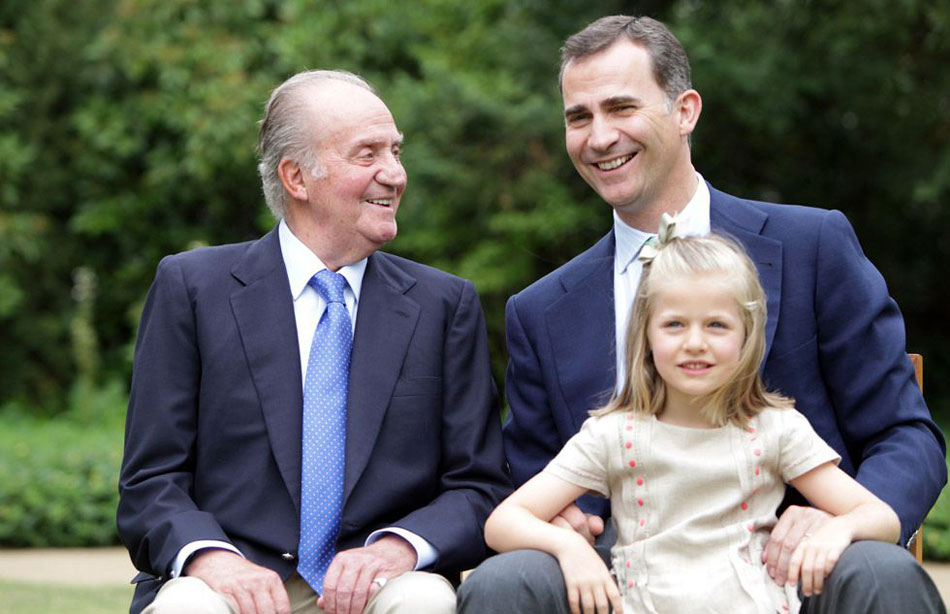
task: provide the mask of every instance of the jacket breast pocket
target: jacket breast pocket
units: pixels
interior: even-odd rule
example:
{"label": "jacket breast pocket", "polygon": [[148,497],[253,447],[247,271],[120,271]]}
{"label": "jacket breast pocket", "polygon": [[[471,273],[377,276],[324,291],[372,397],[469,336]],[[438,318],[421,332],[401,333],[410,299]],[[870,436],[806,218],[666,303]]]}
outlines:
{"label": "jacket breast pocket", "polygon": [[442,378],[434,376],[420,376],[416,377],[403,377],[397,380],[392,397],[428,396],[441,394],[442,388]]}

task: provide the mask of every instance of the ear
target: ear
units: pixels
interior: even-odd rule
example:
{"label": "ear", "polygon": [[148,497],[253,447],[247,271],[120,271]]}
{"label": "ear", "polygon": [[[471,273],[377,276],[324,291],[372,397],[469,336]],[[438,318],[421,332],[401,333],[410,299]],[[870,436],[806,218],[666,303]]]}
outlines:
{"label": "ear", "polygon": [[288,158],[282,158],[278,165],[278,173],[284,188],[289,195],[296,200],[307,201],[308,199],[307,189],[304,180],[304,171],[296,161]]}
{"label": "ear", "polygon": [[678,116],[681,136],[688,136],[693,132],[699,119],[702,108],[702,102],[700,94],[695,89],[689,89],[679,95],[675,103],[675,110]]}

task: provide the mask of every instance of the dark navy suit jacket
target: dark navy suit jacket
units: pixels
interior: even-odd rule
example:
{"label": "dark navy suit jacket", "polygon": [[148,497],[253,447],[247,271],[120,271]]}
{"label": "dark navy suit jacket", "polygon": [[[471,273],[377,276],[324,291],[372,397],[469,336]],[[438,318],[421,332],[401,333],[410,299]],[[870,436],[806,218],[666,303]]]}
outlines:
{"label": "dark navy suit jacket", "polygon": [[[131,611],[138,612],[153,599],[180,548],[192,541],[210,539],[232,543],[250,560],[287,576],[295,570],[299,530],[302,398],[300,357],[290,288],[275,230],[258,241],[196,250],[165,258],[159,266],[143,312],[136,349],[117,517],[119,532],[141,574]],[[475,566],[487,554],[481,529],[488,514],[509,491],[483,315],[472,283],[379,251],[368,258],[359,302],[349,382],[343,517],[337,549],[359,547],[374,529],[398,526],[425,538],[439,552],[434,571],[457,579],[457,571]]]}
{"label": "dark navy suit jacket", "polygon": [[[879,272],[866,258],[847,219],[837,211],[740,200],[710,187],[712,229],[741,241],[757,267],[768,300],[767,347],[762,372],[767,386],[791,397],[816,430],[842,457],[841,467],[896,510],[901,522],[901,544],[907,541],[924,518],[946,481],[945,443],[924,402],[906,354],[903,319]],[[504,428],[505,447],[515,485],[520,485],[544,467],[587,418],[589,410],[601,406],[613,391],[616,376],[615,313],[613,292],[614,238],[612,231],[594,246],[508,300],[506,315],[509,362],[505,387],[511,410]],[[580,505],[588,512],[609,515],[607,501],[585,496]]]}

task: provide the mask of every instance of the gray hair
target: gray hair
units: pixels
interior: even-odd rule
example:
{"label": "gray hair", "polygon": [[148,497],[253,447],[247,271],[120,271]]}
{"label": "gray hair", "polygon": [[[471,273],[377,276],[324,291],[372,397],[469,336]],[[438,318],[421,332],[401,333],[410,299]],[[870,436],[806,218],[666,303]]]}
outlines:
{"label": "gray hair", "polygon": [[649,17],[632,17],[624,15],[614,15],[598,19],[568,38],[561,50],[561,64],[558,84],[562,87],[565,68],[571,61],[589,56],[607,48],[621,37],[645,48],[650,55],[653,74],[656,81],[666,94],[671,104],[679,95],[692,87],[690,66],[686,52],[678,40],[663,23]]}
{"label": "gray hair", "polygon": [[289,158],[297,161],[300,166],[315,177],[320,177],[324,172],[316,158],[313,143],[316,136],[316,128],[313,124],[312,116],[308,114],[309,107],[308,100],[303,94],[331,81],[340,81],[355,85],[375,94],[375,89],[364,79],[352,73],[341,70],[309,70],[294,75],[274,89],[265,107],[264,117],[260,122],[258,151],[259,161],[258,167],[266,204],[276,219],[282,219],[286,213],[286,195],[278,170],[281,159]]}

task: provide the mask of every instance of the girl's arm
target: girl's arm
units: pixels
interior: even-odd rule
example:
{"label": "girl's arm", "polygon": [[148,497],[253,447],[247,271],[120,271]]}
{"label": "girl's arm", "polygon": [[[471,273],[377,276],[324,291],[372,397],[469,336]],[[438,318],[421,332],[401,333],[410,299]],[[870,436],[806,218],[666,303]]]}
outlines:
{"label": "girl's arm", "polygon": [[584,537],[572,530],[553,525],[548,521],[588,490],[542,472],[524,484],[494,510],[485,524],[485,536],[487,544],[496,551],[503,552],[518,549],[538,549],[556,557],[563,572],[571,613],[607,614],[609,605],[618,613],[623,611],[619,591],[614,580],[601,559]]}
{"label": "girl's arm", "polygon": [[892,543],[896,542],[900,533],[900,523],[895,511],[834,464],[829,462],[821,465],[794,479],[790,483],[816,507],[834,516],[812,535],[807,535],[799,544],[790,560],[788,582],[793,585],[801,576],[803,593],[807,596],[820,593],[826,576],[832,571],[842,551],[852,542],[858,540],[877,540]]}

